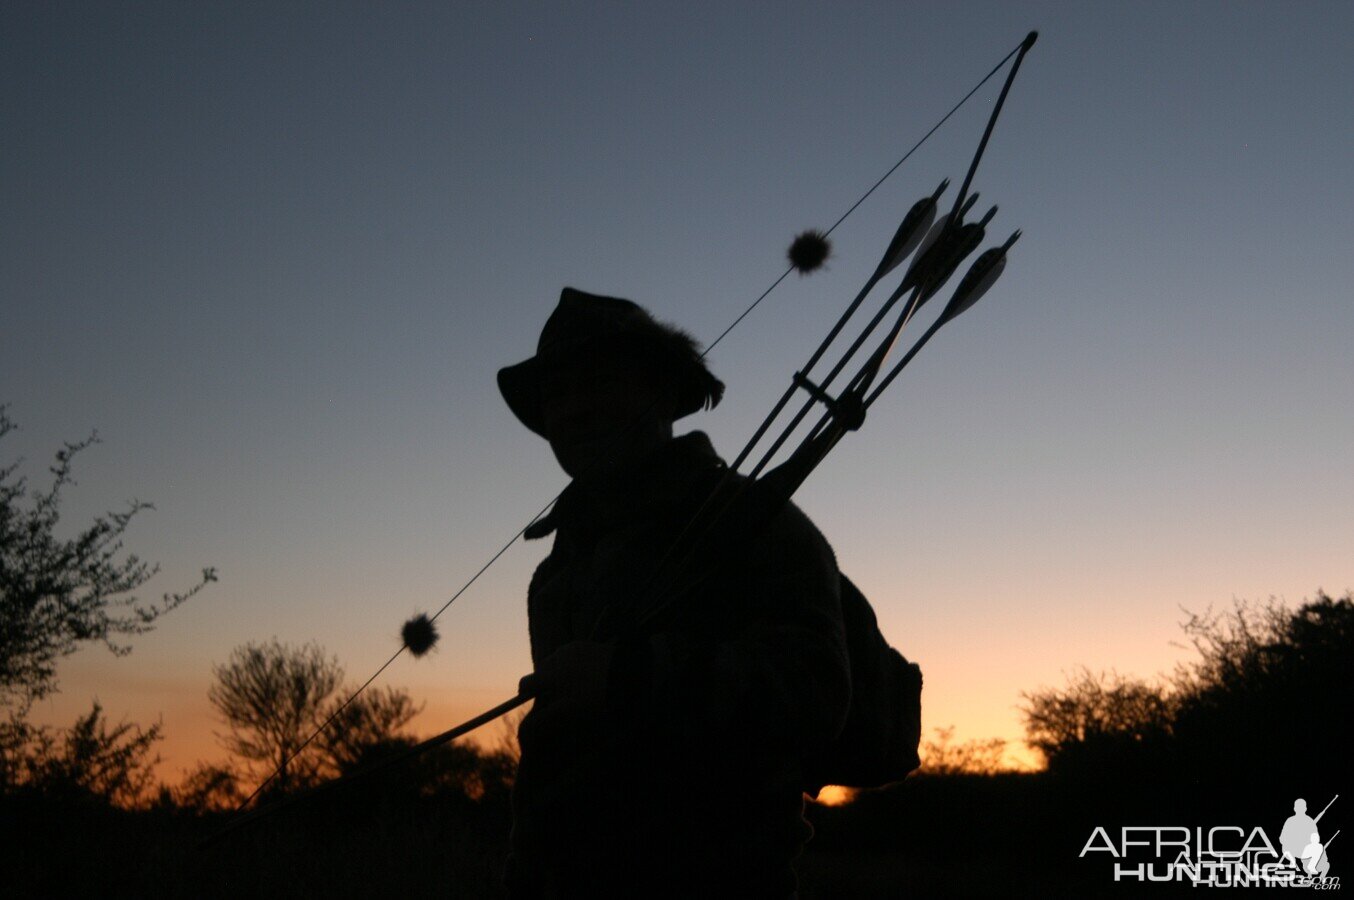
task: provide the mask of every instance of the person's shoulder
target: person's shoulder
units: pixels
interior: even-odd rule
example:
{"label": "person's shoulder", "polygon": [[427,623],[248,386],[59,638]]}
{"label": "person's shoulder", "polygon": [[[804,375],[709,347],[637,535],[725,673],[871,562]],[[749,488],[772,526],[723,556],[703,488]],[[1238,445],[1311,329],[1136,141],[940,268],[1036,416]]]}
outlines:
{"label": "person's shoulder", "polygon": [[757,543],[763,551],[771,553],[797,566],[816,565],[836,569],[837,563],[835,552],[827,538],[807,514],[791,500],[784,503],[770,520]]}
{"label": "person's shoulder", "polygon": [[[722,493],[727,501],[739,507],[742,501],[750,502],[754,511],[764,499],[751,499],[749,493],[755,494],[762,482],[730,469],[714,449],[707,435],[697,431],[684,434],[673,443],[682,447],[682,462],[698,473],[695,479],[686,485],[692,501],[699,497],[698,507],[713,493]],[[763,522],[752,542],[753,548],[801,553],[809,560],[820,560],[835,567],[837,558],[826,537],[807,514],[792,500],[773,501],[779,506],[767,520],[764,513],[752,512],[752,522]]]}

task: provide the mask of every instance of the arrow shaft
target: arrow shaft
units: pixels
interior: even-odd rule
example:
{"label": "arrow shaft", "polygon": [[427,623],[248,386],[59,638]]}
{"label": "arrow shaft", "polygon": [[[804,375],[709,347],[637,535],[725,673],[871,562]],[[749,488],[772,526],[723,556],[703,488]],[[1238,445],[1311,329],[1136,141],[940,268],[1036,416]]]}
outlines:
{"label": "arrow shaft", "polygon": [[[908,286],[906,281],[896,289],[818,386],[825,390],[855,356],[861,347],[906,291]],[[812,408],[814,401],[810,398],[763,454],[759,462],[749,473],[749,477],[756,478],[763,470],[799,424]],[[746,456],[747,450],[741,456]]]}
{"label": "arrow shaft", "polygon": [[[831,343],[838,335],[867,295],[880,280],[877,272],[868,281],[811,356],[808,362],[799,370],[806,376],[823,355]],[[793,383],[786,391],[770,413],[763,421],[747,444],[729,467],[736,471],[780,414],[791,399],[795,391]]]}

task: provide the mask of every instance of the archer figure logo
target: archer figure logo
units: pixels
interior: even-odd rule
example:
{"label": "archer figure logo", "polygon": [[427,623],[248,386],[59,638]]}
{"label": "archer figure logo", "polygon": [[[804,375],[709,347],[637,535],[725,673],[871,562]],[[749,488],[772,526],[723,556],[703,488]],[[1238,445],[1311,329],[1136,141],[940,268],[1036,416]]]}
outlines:
{"label": "archer figure logo", "polygon": [[1294,887],[1321,890],[1339,890],[1339,878],[1331,875],[1330,847],[1340,833],[1338,829],[1323,842],[1319,823],[1339,795],[1335,795],[1315,817],[1308,816],[1306,799],[1298,798],[1293,802],[1292,813],[1282,824],[1277,848],[1261,825],[1248,828],[1230,825],[1207,828],[1182,826],[1133,826],[1121,828],[1117,845],[1103,826],[1095,827],[1079,855],[1081,859],[1092,853],[1107,853],[1113,860],[1114,881],[1189,883],[1197,887]]}
{"label": "archer figure logo", "polygon": [[1321,841],[1318,823],[1330,804],[1314,819],[1306,815],[1307,804],[1303,798],[1294,801],[1293,814],[1285,821],[1280,837],[1284,862],[1296,866],[1297,860],[1301,860],[1303,871],[1308,875],[1324,880],[1328,877],[1330,862],[1325,848],[1339,834],[1338,830],[1324,845]]}

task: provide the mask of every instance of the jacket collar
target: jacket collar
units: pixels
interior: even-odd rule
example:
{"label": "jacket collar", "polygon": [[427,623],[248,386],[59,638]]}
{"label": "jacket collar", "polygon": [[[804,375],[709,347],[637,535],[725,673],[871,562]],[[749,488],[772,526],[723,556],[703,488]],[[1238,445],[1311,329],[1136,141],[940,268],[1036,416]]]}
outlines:
{"label": "jacket collar", "polygon": [[527,527],[523,535],[528,540],[541,538],[559,529],[589,531],[651,511],[667,508],[677,510],[689,508],[692,502],[691,492],[713,472],[724,469],[727,464],[718,456],[705,432],[695,431],[674,438],[632,464],[606,473],[602,478],[575,479],[562,493],[550,512]]}

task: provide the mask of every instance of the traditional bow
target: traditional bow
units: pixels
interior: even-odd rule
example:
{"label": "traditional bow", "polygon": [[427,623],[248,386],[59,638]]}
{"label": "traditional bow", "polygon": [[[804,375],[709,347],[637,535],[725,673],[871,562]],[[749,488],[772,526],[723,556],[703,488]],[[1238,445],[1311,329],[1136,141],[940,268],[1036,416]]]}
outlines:
{"label": "traditional bow", "polygon": [[[645,613],[629,623],[629,635],[656,623],[710,575],[711,536],[737,522],[737,531],[745,536],[781,508],[846,433],[860,428],[870,407],[940,328],[973,306],[1003,272],[1008,251],[1021,234],[1017,229],[1004,243],[979,255],[936,320],[890,370],[884,366],[912,316],[937,293],[984,238],[985,228],[997,211],[995,206],[976,223],[962,220],[978,198],[968,191],[1023,58],[1035,42],[1038,33],[1032,31],[819,238],[824,239],[1014,56],[1013,62],[950,212],[936,219],[937,206],[949,180],[913,205],[899,227],[874,272],[802,368],[718,484],[663,557],[643,592]],[[242,812],[276,776],[275,772],[237,807],[237,817],[203,845],[263,815],[356,782],[451,741],[519,707],[536,696],[532,675],[521,678],[517,694],[474,718],[362,770],[246,813]],[[809,374],[878,283],[916,252],[901,282],[830,371],[817,382]],[[426,650],[434,638],[431,623],[479,578],[513,543],[555,503],[551,501],[430,618],[420,617],[405,628],[405,644],[297,749],[298,754],[406,649]],[[809,396],[742,481],[732,487],[730,481],[800,389]],[[906,294],[906,300],[882,339],[836,396],[828,389]],[[785,462],[763,475],[763,470],[816,403],[824,406],[822,415]],[[705,349],[707,354],[791,272],[793,264]],[[592,634],[601,635],[608,620],[605,609]]]}

